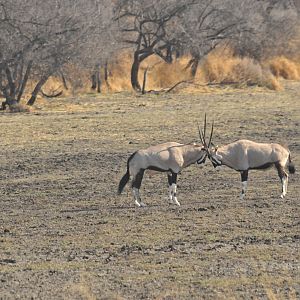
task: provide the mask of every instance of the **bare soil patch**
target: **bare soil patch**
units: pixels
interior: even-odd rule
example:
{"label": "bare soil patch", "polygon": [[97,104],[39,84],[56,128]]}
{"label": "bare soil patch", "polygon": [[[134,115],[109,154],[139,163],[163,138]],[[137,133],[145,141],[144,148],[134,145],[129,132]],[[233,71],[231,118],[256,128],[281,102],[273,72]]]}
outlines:
{"label": "bare soil patch", "polygon": [[[2,131],[1,141],[0,196],[0,299],[296,299],[300,297],[300,236],[299,187],[300,153],[299,136],[300,114],[300,83],[290,81],[283,92],[274,92],[255,88],[238,91],[223,88],[212,94],[173,94],[136,96],[132,94],[94,95],[52,100],[29,113],[0,113],[0,120]],[[244,202],[239,201],[240,177],[238,173],[228,169],[216,172],[208,162],[202,169],[195,165],[183,171],[178,180],[178,197],[182,207],[170,206],[167,202],[167,179],[165,174],[145,176],[141,192],[146,208],[136,208],[128,187],[123,195],[117,196],[117,185],[126,168],[126,160],[132,152],[149,145],[167,141],[189,142],[198,140],[196,122],[202,122],[205,111],[210,120],[215,119],[215,143],[222,145],[240,138],[287,143],[298,172],[290,177],[287,199],[280,199],[280,184],[275,170],[250,172],[248,192]]]}

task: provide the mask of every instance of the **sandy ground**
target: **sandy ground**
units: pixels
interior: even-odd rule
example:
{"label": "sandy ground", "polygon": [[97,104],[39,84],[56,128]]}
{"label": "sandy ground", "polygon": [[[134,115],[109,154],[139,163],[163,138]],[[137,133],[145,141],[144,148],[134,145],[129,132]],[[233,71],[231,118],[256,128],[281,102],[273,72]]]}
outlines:
{"label": "sandy ground", "polygon": [[195,165],[184,170],[178,179],[178,198],[182,205],[178,207],[167,204],[167,179],[165,174],[147,174],[140,191],[147,208],[135,208],[129,188],[120,196],[116,194],[118,182],[126,170],[127,157],[135,150],[166,141],[189,142],[198,140],[197,121],[202,123],[205,111],[210,121],[215,120],[214,143],[221,145],[243,137],[263,142],[281,142],[289,145],[295,165],[300,170],[299,126],[300,122],[300,83],[289,82],[284,92],[274,92],[256,88],[238,91],[226,88],[215,89],[214,93],[147,95],[138,97],[132,94],[94,95],[51,100],[36,105],[34,111],[27,113],[0,113],[1,134],[0,202],[0,299],[300,299],[300,249],[299,172],[290,177],[288,196],[283,201],[280,197],[280,185],[276,170],[250,172],[248,193],[244,201],[239,201],[240,175],[236,172],[225,168],[217,173],[208,162],[202,169]]}

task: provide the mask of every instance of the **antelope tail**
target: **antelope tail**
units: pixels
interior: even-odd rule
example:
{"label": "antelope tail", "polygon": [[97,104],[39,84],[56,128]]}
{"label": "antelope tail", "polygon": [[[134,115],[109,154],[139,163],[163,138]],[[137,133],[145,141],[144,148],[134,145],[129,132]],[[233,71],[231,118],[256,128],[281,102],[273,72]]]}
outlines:
{"label": "antelope tail", "polygon": [[289,162],[288,167],[289,173],[294,174],[296,170],[295,166],[292,162],[291,160],[291,156],[289,154]]}
{"label": "antelope tail", "polygon": [[130,178],[129,168],[129,164],[131,160],[134,156],[136,153],[136,152],[132,154],[129,158],[127,162],[127,170],[126,172],[121,179],[119,183],[118,190],[118,194],[121,194],[124,188],[128,182]]}

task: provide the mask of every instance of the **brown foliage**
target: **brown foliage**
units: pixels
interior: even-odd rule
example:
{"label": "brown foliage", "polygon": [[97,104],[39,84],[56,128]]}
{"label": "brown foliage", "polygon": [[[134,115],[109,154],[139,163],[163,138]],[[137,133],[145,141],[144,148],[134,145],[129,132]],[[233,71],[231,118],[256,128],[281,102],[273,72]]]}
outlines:
{"label": "brown foliage", "polygon": [[300,63],[296,63],[296,62],[283,56],[278,56],[280,57],[275,57],[268,62],[270,70],[271,70],[272,74],[278,78],[279,77],[290,80],[300,80]]}

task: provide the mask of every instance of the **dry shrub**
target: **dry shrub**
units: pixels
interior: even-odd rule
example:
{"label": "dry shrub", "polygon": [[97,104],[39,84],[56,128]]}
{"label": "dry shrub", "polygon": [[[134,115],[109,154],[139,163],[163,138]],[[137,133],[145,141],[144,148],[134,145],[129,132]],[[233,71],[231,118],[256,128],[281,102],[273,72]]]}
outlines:
{"label": "dry shrub", "polygon": [[171,63],[167,63],[158,57],[157,56],[153,56],[146,59],[143,63],[141,67],[141,71],[140,78],[143,74],[145,69],[148,68],[146,87],[146,89],[157,89],[168,88],[173,86],[177,83],[183,81],[191,79],[190,71],[186,67],[189,61],[189,57],[184,57],[175,60]]}
{"label": "dry shrub", "polygon": [[127,91],[132,90],[131,85],[130,76],[131,64],[133,60],[133,58],[131,54],[126,52],[123,52],[115,58],[114,62],[109,65],[108,68],[109,74],[108,81],[109,85],[110,86],[105,89],[114,92]]}
{"label": "dry shrub", "polygon": [[215,51],[208,55],[200,67],[200,71],[203,75],[204,81],[211,83],[219,83],[224,84],[233,83],[237,84],[241,86],[246,85],[250,86],[253,85],[263,86],[272,89],[276,90],[280,90],[281,86],[277,79],[267,70],[263,69],[263,68],[259,63],[252,59],[247,57],[243,57],[234,56],[229,53],[225,53],[225,55],[219,51]]}
{"label": "dry shrub", "polygon": [[284,79],[293,80],[300,80],[300,63],[297,64],[296,62],[283,56],[279,56],[272,59],[267,62],[271,71],[274,76],[279,77],[283,77]]}
{"label": "dry shrub", "polygon": [[[139,81],[142,86],[142,84],[145,70],[147,70],[146,90],[153,90],[171,87],[177,83],[177,82],[189,79],[189,71],[185,69],[189,59],[185,57],[176,60],[172,63],[167,63],[160,58],[154,55],[152,55],[141,63],[139,73]],[[117,92],[126,90],[131,91],[132,89],[130,79],[130,75],[133,59],[132,54],[124,52],[115,59],[115,62],[109,65],[109,76],[108,80],[110,89],[109,90],[113,92]]]}

